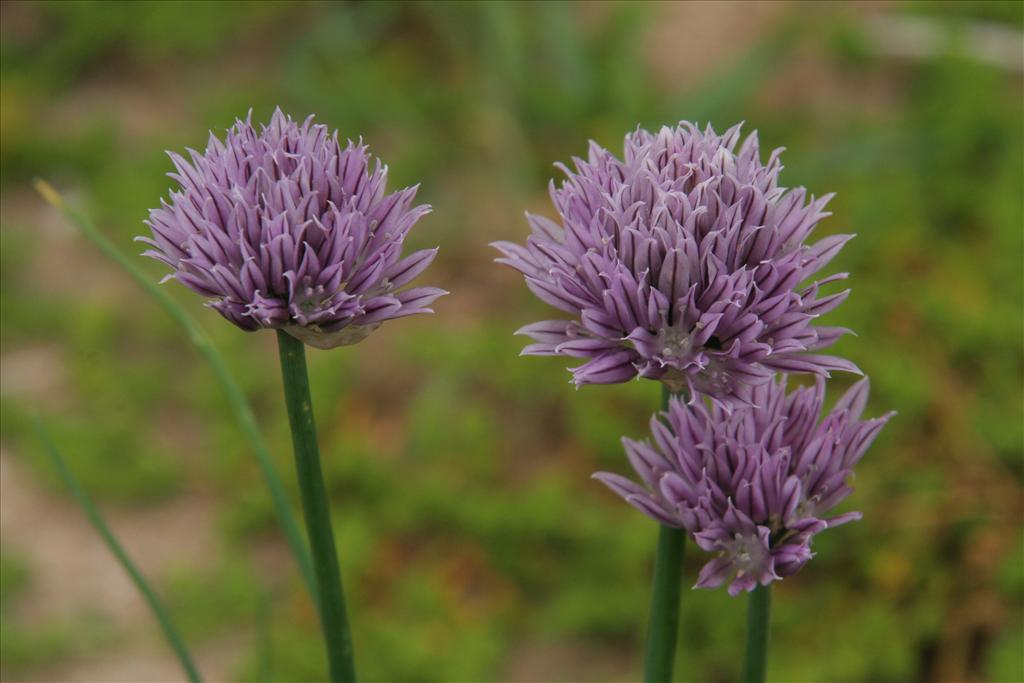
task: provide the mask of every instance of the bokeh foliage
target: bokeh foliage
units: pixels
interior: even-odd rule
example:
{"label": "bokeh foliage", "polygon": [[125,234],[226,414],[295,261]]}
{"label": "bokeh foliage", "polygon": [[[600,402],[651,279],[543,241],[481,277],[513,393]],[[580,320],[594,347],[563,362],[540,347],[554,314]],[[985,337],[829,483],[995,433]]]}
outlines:
{"label": "bokeh foliage", "polygon": [[[434,317],[393,322],[357,348],[311,353],[312,383],[361,670],[366,680],[613,679],[636,675],[656,529],[588,478],[595,469],[626,470],[617,438],[643,434],[659,390],[646,383],[572,390],[561,359],[520,359],[513,328],[548,315],[512,274],[492,265],[488,241],[524,236],[523,209],[550,212],[544,192],[554,162],[584,153],[589,137],[614,148],[626,130],[691,118],[724,127],[745,119],[767,147],[786,145],[784,182],[838,195],[823,229],[858,233],[835,263],[852,274],[853,297],[830,318],[859,332],[838,347],[873,377],[872,409],[900,411],[859,470],[853,504],[866,519],[820,537],[817,559],[778,589],[769,679],[783,681],[1023,681],[1022,414],[1023,263],[1021,74],[980,63],[958,50],[958,29],[982,20],[1019,32],[1024,25],[1019,3],[915,3],[882,10],[930,20],[953,36],[934,56],[905,62],[878,54],[864,31],[864,14],[839,5],[785,7],[766,18],[764,30],[682,85],[650,65],[686,59],[686,20],[675,43],[651,38],[670,7],[637,3],[284,3],[5,3],[0,48],[0,188],[4,201],[0,271],[3,355],[42,348],[56,367],[57,387],[3,387],[4,450],[31,465],[41,487],[57,489],[25,426],[28,411],[45,412],[84,487],[112,507],[133,509],[199,493],[217,497],[215,527],[224,549],[213,570],[176,566],[161,585],[189,641],[209,644],[227,632],[247,632],[253,641],[235,674],[301,681],[324,674],[313,612],[295,571],[267,572],[247,561],[256,546],[284,551],[258,471],[205,367],[162,313],[29,194],[28,180],[40,174],[69,192],[126,251],[147,212],[168,189],[166,148],[198,147],[251,107],[260,121],[278,104],[299,116],[311,111],[346,135],[363,136],[390,165],[395,185],[423,181],[421,196],[436,208],[412,235],[414,246],[443,246],[429,279],[453,291]],[[3,547],[0,659],[6,679],[95,647],[116,659],[121,640],[116,625],[78,617],[59,623],[23,624],[15,607],[33,586],[28,549]],[[246,389],[291,486],[287,429],[269,335],[247,335],[223,323],[188,293],[168,285],[215,338]],[[744,609],[723,592],[686,591],[679,680],[726,681],[735,677]],[[701,558],[691,546],[686,580],[694,580]]]}

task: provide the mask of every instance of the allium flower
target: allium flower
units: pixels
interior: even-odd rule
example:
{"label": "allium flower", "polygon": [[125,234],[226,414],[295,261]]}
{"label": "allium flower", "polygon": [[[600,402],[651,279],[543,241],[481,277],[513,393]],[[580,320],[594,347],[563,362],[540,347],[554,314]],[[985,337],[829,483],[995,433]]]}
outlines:
{"label": "allium flower", "polygon": [[811,558],[811,538],[821,531],[861,517],[856,511],[829,517],[830,511],[853,491],[847,483],[852,470],[893,413],[871,420],[859,420],[870,390],[866,378],[855,384],[836,404],[831,412],[818,424],[825,392],[824,380],[818,378],[816,386],[798,388],[787,395],[784,378],[755,388],[752,394],[757,406],[737,406],[730,414],[715,404],[709,410],[703,401],[690,405],[673,398],[666,413],[651,419],[654,442],[623,440],[628,458],[645,486],[615,474],[600,473],[593,475],[635,507],[663,524],[688,530],[702,549],[719,554],[702,569],[696,587],[715,587],[734,576],[728,591],[734,595],[795,573]]}
{"label": "allium flower", "polygon": [[551,320],[528,325],[518,330],[538,342],[525,347],[523,354],[573,356],[589,360],[571,371],[576,384],[623,382],[637,376],[661,380],[676,392],[683,387],[721,399],[749,400],[751,387],[768,382],[775,371],[813,373],[827,377],[830,370],[860,371],[849,360],[811,353],[828,346],[848,330],[811,325],[815,318],[841,304],[849,291],[820,297],[819,286],[847,277],[845,272],[802,286],[834,257],[851,235],[831,235],[810,246],[803,244],[817,223],[830,214],[823,210],[831,195],[814,200],[803,188],[788,190],[778,186],[781,149],[773,152],[766,165],[761,163],[756,133],[747,137],[737,153],[740,125],[720,135],[684,122],[653,134],[641,129],[625,137],[624,160],[591,142],[588,160],[574,159],[576,171],[558,165],[567,177],[559,188],[552,182],[549,190],[562,224],[528,213],[532,233],[525,246],[502,241],[493,245],[505,254],[499,260],[524,274],[528,288],[542,300],[574,317],[570,320]]}
{"label": "allium flower", "polygon": [[208,304],[241,329],[282,328],[310,345],[325,348],[358,342],[386,320],[431,311],[428,306],[446,291],[427,287],[400,290],[428,266],[437,249],[423,250],[401,259],[403,240],[416,221],[431,210],[427,205],[413,206],[417,186],[386,194],[387,169],[377,160],[372,169],[367,146],[350,142],[344,147],[325,125],[314,125],[312,115],[300,125],[277,109],[269,124],[256,131],[249,118],[236,121],[223,143],[211,133],[205,154],[189,150],[191,161],[170,152],[177,173],[168,174],[181,185],[146,221],[153,236],[137,238],[154,248],[144,253],[169,265],[175,272],[167,276],[212,300]]}

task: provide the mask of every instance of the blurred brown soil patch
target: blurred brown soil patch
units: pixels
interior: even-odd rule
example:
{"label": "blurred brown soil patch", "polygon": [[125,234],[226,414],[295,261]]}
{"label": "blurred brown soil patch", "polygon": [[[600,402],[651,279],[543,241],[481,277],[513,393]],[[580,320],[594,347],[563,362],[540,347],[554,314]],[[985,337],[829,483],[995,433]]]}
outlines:
{"label": "blurred brown soil patch", "polygon": [[0,358],[0,380],[4,394],[35,405],[46,405],[52,409],[66,406],[70,396],[68,384],[66,380],[66,367],[63,349],[53,343],[12,349],[5,349]]}
{"label": "blurred brown soil patch", "polygon": [[[148,610],[133,585],[88,523],[80,508],[68,498],[40,488],[25,465],[4,448],[0,453],[0,517],[4,545],[28,561],[32,572],[30,587],[14,606],[18,615],[28,624],[37,619],[89,610],[116,620],[129,622],[138,617],[149,620]],[[151,581],[158,585],[170,568],[186,566],[192,569],[213,569],[219,557],[219,544],[214,523],[215,503],[213,498],[183,495],[161,505],[134,510],[111,508],[104,510],[105,517],[132,558]]]}
{"label": "blurred brown soil patch", "polygon": [[656,80],[666,86],[683,88],[696,85],[720,69],[721,65],[741,54],[769,31],[773,21],[792,8],[787,2],[722,2],[710,1],[658,3],[657,16],[652,22],[647,40],[646,61]]}
{"label": "blurred brown soil patch", "polygon": [[[97,616],[126,636],[113,652],[102,652],[62,662],[59,666],[8,676],[7,680],[109,681],[164,681],[182,678],[174,657],[164,645],[152,615],[130,580],[90,526],[81,510],[66,497],[40,488],[25,464],[4,448],[0,452],[0,526],[4,547],[26,561],[31,571],[30,583],[8,606],[19,623],[25,626],[71,620],[84,615]],[[220,554],[215,521],[215,500],[210,496],[182,495],[165,504],[140,510],[107,508],[104,515],[131,557],[159,591],[162,579],[173,569],[208,570],[215,566]],[[199,651],[201,663],[213,680],[225,680],[243,648],[241,643],[217,643]]]}
{"label": "blurred brown soil patch", "polygon": [[[110,261],[85,241],[59,211],[49,206],[32,188],[21,187],[5,191],[0,202],[0,223],[11,238],[30,241],[32,246],[27,259],[16,267],[19,272],[19,286],[29,293],[34,290],[49,295],[58,295],[80,301],[116,301],[119,306],[127,307],[142,300],[144,296],[118,268],[112,267]],[[132,243],[115,239],[118,247],[133,253],[139,250]],[[78,199],[71,194],[65,197],[74,204]],[[102,232],[110,232],[101,226]],[[140,234],[144,226],[139,227]]]}
{"label": "blurred brown soil patch", "polygon": [[[73,658],[56,665],[4,678],[7,683],[19,682],[104,683],[166,683],[186,680],[181,667],[167,646],[153,638],[148,638],[143,642],[133,642],[132,649],[121,647],[115,655],[101,653]],[[233,636],[219,639],[204,646],[191,648],[196,664],[207,681],[217,682],[233,680],[238,659],[250,646],[243,637]]]}
{"label": "blurred brown soil patch", "polygon": [[635,680],[636,653],[613,648],[601,648],[572,640],[546,641],[524,641],[513,647],[508,664],[498,679],[510,683],[536,683],[542,681],[583,681],[603,682]]}

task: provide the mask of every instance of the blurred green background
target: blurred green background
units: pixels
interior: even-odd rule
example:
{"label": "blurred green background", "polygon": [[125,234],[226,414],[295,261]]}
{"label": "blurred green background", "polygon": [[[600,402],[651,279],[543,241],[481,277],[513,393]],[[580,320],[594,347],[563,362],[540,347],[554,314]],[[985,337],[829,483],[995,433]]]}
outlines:
{"label": "blurred green background", "polygon": [[[1022,242],[1022,3],[1012,2],[884,4],[220,3],[2,3],[0,157],[2,164],[2,527],[0,672],[4,680],[157,681],[181,676],[142,603],[60,485],[27,427],[30,413],[44,414],[72,467],[171,607],[209,680],[310,680],[324,674],[316,617],[280,535],[255,463],[205,365],[162,311],[31,190],[31,178],[42,176],[81,205],[124,250],[170,185],[165,149],[200,147],[250,109],[263,121],[277,104],[300,118],[311,112],[346,136],[363,136],[391,167],[393,188],[422,181],[421,198],[435,207],[412,234],[412,246],[442,245],[438,261],[422,281],[451,289],[434,316],[388,324],[360,346],[310,354],[312,383],[361,673],[374,681],[619,681],[638,677],[656,527],[588,478],[595,469],[627,470],[618,437],[642,435],[659,396],[653,382],[573,390],[562,359],[518,358],[517,326],[550,316],[514,273],[493,264],[488,241],[525,238],[524,209],[552,215],[545,189],[557,162],[585,152],[588,138],[617,149],[625,132],[688,118],[724,128],[741,119],[760,132],[763,147],[787,146],[783,184],[839,193],[821,232],[857,232],[833,267],[852,272],[853,296],[830,319],[859,332],[837,348],[873,377],[872,412],[900,411],[861,465],[850,504],[865,520],[819,536],[815,561],[777,587],[769,678],[774,681],[1023,681],[1024,677]],[[272,335],[240,333],[178,285],[166,287],[214,336],[249,395],[293,495],[290,449]],[[677,679],[715,683],[736,679],[746,605],[721,591],[685,591]],[[685,572],[688,586],[705,558],[692,545]],[[852,379],[843,375],[830,384],[833,397]],[[143,262],[155,280],[164,274],[157,262]]]}

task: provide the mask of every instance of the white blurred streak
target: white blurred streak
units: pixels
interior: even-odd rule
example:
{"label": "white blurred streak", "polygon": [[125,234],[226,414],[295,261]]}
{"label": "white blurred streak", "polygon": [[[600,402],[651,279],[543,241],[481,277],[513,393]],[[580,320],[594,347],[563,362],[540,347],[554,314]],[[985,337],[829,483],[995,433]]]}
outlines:
{"label": "white blurred streak", "polygon": [[891,15],[876,15],[865,20],[865,31],[874,48],[883,55],[912,59],[930,59],[949,53],[955,53],[977,61],[1010,70],[1024,72],[1024,33],[999,24],[976,22],[964,25],[951,25],[932,19]]}

